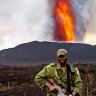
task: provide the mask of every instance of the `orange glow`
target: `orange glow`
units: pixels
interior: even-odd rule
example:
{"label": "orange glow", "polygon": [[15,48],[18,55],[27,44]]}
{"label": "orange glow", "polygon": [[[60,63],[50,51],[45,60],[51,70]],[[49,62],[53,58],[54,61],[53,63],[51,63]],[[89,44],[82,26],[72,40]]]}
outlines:
{"label": "orange glow", "polygon": [[55,17],[57,22],[59,26],[56,26],[61,28],[57,28],[60,30],[58,30],[58,34],[61,34],[64,41],[76,41],[76,40],[74,32],[74,23],[73,16],[71,15],[73,15],[71,10],[71,6],[69,2],[71,0],[57,0],[57,4],[55,12]]}

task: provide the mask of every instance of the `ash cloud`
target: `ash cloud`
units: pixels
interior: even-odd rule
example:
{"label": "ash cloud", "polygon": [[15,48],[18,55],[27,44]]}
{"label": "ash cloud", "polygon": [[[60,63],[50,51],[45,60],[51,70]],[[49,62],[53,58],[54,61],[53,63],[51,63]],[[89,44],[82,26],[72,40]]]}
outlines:
{"label": "ash cloud", "polygon": [[78,41],[90,44],[96,44],[96,39],[95,38],[96,34],[95,36],[96,32],[96,26],[95,28],[96,24],[96,17],[95,19],[96,15],[96,0],[72,0],[72,4],[74,9],[76,21],[76,26],[75,24],[76,28],[76,34],[77,42],[80,42]]}
{"label": "ash cloud", "polygon": [[[54,14],[53,11],[55,6],[56,0],[6,0],[0,0],[0,50],[3,49],[13,47],[18,45],[24,43],[36,40],[41,41],[54,41],[54,31],[55,27],[53,15]],[[76,36],[77,42],[83,42],[91,44],[96,44],[96,40],[94,38],[94,43],[92,37],[95,38],[96,30],[95,25],[96,27],[96,21],[95,16],[96,18],[95,10],[96,12],[96,0],[71,0],[75,14],[76,22]],[[90,41],[87,40],[91,39],[90,40]]]}
{"label": "ash cloud", "polygon": [[55,3],[47,0],[29,0],[11,0],[4,1],[6,0],[0,0],[0,47],[1,45],[0,49],[11,47],[13,47],[19,44],[36,40],[41,41],[53,41],[53,32],[54,26],[53,22],[54,22],[52,9],[50,3]]}

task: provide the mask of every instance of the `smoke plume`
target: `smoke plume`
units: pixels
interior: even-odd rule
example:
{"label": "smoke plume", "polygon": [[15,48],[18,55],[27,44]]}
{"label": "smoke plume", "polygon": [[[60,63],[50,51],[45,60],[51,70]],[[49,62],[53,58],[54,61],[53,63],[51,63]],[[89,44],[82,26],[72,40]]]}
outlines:
{"label": "smoke plume", "polygon": [[[13,47],[20,44],[33,41],[35,40],[42,41],[54,41],[54,35],[55,23],[53,14],[56,1],[57,0],[0,0],[0,49],[3,49]],[[87,43],[96,44],[96,40],[94,38],[94,43],[92,37],[95,38],[96,32],[96,18],[95,20],[96,14],[95,15],[96,7],[96,0],[71,0],[73,8],[75,13],[76,23],[76,38],[77,42],[81,42]]]}
{"label": "smoke plume", "polygon": [[52,14],[53,16],[53,10],[54,2],[46,0],[6,0],[0,0],[0,49],[6,48],[13,47],[19,44],[36,40],[41,41],[53,41],[53,37],[54,21]]}
{"label": "smoke plume", "polygon": [[87,18],[86,22],[84,22],[86,30],[84,40],[85,44],[86,42],[92,44],[96,44],[96,37],[95,39],[96,35],[96,0],[87,0],[86,4],[85,4],[87,7],[88,18]]}

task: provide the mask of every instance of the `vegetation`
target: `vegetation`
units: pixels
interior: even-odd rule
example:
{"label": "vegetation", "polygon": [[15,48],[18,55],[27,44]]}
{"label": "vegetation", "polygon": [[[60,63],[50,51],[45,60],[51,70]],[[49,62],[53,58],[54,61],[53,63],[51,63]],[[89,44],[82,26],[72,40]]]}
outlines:
{"label": "vegetation", "polygon": [[[39,89],[37,85],[35,84],[34,79],[35,75],[47,64],[43,64],[39,65],[34,65],[23,67],[19,67],[13,66],[15,67],[9,66],[0,66],[0,96],[46,96],[46,90],[43,90]],[[96,71],[96,65],[94,64],[76,64],[76,65],[79,69],[81,75],[82,81],[83,79],[84,87],[83,96],[95,96],[96,94],[96,75],[95,77]]]}

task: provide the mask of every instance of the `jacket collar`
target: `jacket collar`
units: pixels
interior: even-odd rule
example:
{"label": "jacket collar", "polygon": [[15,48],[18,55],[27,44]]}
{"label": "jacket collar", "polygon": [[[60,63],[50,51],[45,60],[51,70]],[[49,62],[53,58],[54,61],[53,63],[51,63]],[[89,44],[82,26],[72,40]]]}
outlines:
{"label": "jacket collar", "polygon": [[61,69],[60,63],[57,63],[57,68],[55,69]]}
{"label": "jacket collar", "polygon": [[57,68],[55,69],[62,69],[59,62],[57,62]]}

